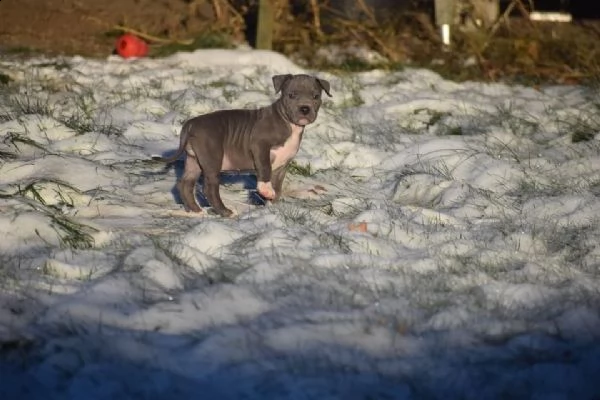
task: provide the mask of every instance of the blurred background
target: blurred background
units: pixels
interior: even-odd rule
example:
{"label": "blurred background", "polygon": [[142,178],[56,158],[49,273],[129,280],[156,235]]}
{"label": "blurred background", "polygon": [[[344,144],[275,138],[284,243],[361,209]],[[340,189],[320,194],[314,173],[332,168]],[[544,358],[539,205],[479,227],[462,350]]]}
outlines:
{"label": "blurred background", "polygon": [[[140,36],[150,44],[150,56],[165,56],[177,51],[189,51],[200,48],[231,48],[257,45],[260,1],[269,5],[269,48],[283,53],[302,65],[313,68],[352,70],[379,68],[428,67],[451,79],[511,80],[535,84],[546,82],[571,83],[596,83],[600,78],[600,5],[583,0],[259,0],[106,0],[101,2],[89,0],[0,0],[0,57],[10,57],[37,54],[105,57],[114,52],[115,39],[127,31]],[[451,39],[446,42],[441,29],[442,21],[448,25]]]}

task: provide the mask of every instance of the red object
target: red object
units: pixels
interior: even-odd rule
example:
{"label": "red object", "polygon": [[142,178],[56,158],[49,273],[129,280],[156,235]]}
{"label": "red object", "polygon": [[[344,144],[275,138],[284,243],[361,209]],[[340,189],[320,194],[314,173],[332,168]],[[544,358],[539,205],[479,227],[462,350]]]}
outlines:
{"label": "red object", "polygon": [[124,58],[137,57],[145,57],[148,53],[148,47],[147,43],[138,37],[134,35],[130,34],[124,34],[117,39],[116,44],[116,50],[119,55]]}

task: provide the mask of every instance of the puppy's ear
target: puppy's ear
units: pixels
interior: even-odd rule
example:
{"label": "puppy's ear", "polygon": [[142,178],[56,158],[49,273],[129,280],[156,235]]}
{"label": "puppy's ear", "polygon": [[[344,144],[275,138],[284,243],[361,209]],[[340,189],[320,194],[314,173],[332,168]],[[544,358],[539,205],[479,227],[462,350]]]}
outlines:
{"label": "puppy's ear", "polygon": [[284,83],[291,78],[292,78],[292,74],[285,74],[283,75],[276,75],[272,77],[273,84],[275,91],[276,94],[280,92]]}
{"label": "puppy's ear", "polygon": [[331,97],[333,96],[330,93],[330,84],[327,80],[316,78],[315,78],[317,82],[330,98]]}

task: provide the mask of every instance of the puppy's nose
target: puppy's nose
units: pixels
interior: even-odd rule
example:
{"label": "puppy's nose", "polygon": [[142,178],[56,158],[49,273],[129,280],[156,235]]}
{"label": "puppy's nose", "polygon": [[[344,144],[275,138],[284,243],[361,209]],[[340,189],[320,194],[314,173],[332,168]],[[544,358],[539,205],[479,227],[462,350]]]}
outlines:
{"label": "puppy's nose", "polygon": [[310,107],[308,106],[302,106],[299,108],[300,112],[304,115],[307,115],[310,111]]}

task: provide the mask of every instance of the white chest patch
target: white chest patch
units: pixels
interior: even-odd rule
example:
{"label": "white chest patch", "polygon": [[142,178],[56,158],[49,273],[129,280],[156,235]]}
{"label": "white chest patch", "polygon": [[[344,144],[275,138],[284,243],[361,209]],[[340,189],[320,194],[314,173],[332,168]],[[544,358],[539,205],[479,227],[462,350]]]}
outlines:
{"label": "white chest patch", "polygon": [[272,170],[274,170],[285,165],[294,158],[299,149],[304,127],[290,124],[292,132],[290,136],[282,146],[271,149],[270,154]]}

